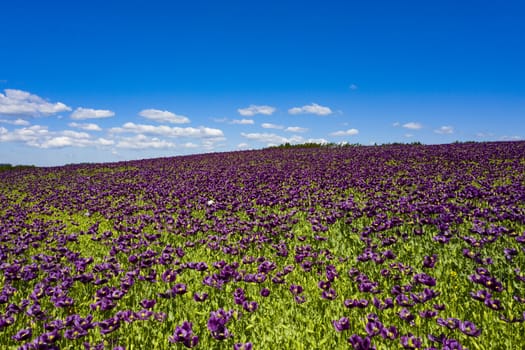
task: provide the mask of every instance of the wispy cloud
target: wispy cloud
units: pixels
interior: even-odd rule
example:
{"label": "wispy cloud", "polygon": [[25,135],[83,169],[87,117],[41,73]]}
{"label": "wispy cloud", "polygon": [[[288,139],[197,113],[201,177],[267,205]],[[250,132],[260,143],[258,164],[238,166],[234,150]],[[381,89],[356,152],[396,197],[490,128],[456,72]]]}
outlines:
{"label": "wispy cloud", "polygon": [[0,115],[19,115],[36,117],[37,116],[46,116],[67,111],[71,111],[71,108],[61,102],[53,103],[49,102],[38,96],[21,90],[11,89],[5,89],[4,94],[0,93]]}
{"label": "wispy cloud", "polygon": [[14,120],[4,119],[0,119],[0,123],[8,124],[18,126],[27,126],[31,124],[27,121],[19,118]]}
{"label": "wispy cloud", "polygon": [[145,109],[141,111],[140,110],[139,115],[147,119],[153,120],[162,123],[164,122],[176,124],[190,123],[190,119],[188,117],[181,115],[177,115],[171,112],[166,110],[150,109]]}
{"label": "wispy cloud", "polygon": [[99,109],[101,110],[86,108],[78,107],[70,116],[70,118],[74,120],[97,119],[113,117],[116,114],[112,111]]}
{"label": "wispy cloud", "polygon": [[301,127],[297,126],[293,126],[285,128],[285,131],[292,132],[296,132],[300,133],[307,132],[308,130],[308,128]]}
{"label": "wispy cloud", "polygon": [[354,128],[350,128],[352,129],[337,131],[330,134],[333,136],[353,136],[358,134],[359,132],[359,130]]}
{"label": "wispy cloud", "polygon": [[293,136],[289,138],[284,137],[276,134],[270,133],[241,133],[241,136],[247,139],[260,142],[272,144],[296,143],[304,142],[302,136]]}
{"label": "wispy cloud", "polygon": [[137,135],[132,137],[124,137],[119,140],[116,145],[117,148],[130,149],[142,150],[143,149],[158,149],[175,148],[176,144],[172,142],[164,140],[154,137],[148,137],[142,134]]}
{"label": "wispy cloud", "polygon": [[423,128],[423,125],[421,123],[415,122],[410,122],[403,124],[402,127],[407,129],[414,130],[418,130]]}
{"label": "wispy cloud", "polygon": [[274,107],[266,105],[253,105],[253,104],[248,107],[244,108],[240,108],[236,111],[242,116],[248,116],[250,117],[258,114],[267,115],[271,115],[277,110]]}
{"label": "wispy cloud", "polygon": [[263,123],[261,124],[262,128],[269,129],[277,129],[279,130],[284,129],[284,126],[280,125],[278,125],[270,123]]}
{"label": "wispy cloud", "polygon": [[58,131],[50,131],[47,126],[33,125],[33,126],[16,129],[10,132],[4,128],[0,128],[0,142],[18,142],[23,143],[29,146],[46,149],[51,148],[74,147],[85,147],[94,146],[101,147],[113,145],[115,141],[102,138],[94,138],[89,134],[85,132],[78,132],[70,130]]}
{"label": "wispy cloud", "polygon": [[351,83],[353,84],[350,84],[349,89],[354,91],[358,89],[358,87],[355,83]]}
{"label": "wispy cloud", "polygon": [[244,119],[236,119],[232,120],[229,122],[230,124],[247,125],[252,125],[254,124],[254,120],[250,119],[246,119],[242,118]]}
{"label": "wispy cloud", "polygon": [[202,126],[197,128],[191,127],[171,127],[163,125],[154,125],[136,124],[131,122],[127,122],[121,127],[110,128],[110,133],[125,133],[148,134],[162,135],[168,137],[195,137],[199,138],[218,137],[223,137],[224,135],[222,130]]}
{"label": "wispy cloud", "polygon": [[300,114],[313,114],[321,116],[324,116],[329,115],[333,113],[331,109],[328,107],[319,105],[315,103],[313,103],[309,105],[305,105],[301,107],[295,107],[291,108],[288,110],[289,114],[295,115]]}
{"label": "wispy cloud", "polygon": [[89,131],[100,131],[102,130],[101,127],[94,123],[80,123],[72,122],[68,124],[68,126],[79,129]]}
{"label": "wispy cloud", "polygon": [[435,133],[440,134],[453,134],[454,132],[454,128],[451,126],[442,126],[439,128],[434,130]]}

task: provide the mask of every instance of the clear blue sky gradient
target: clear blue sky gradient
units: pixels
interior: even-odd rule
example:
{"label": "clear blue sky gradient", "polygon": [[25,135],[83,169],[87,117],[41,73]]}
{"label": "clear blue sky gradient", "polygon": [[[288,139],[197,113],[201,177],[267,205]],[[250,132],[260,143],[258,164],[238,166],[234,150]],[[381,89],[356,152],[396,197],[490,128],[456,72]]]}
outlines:
{"label": "clear blue sky gradient", "polygon": [[[360,143],[364,144],[398,142],[446,143],[456,141],[516,140],[525,138],[525,3],[520,1],[148,1],[9,1],[2,4],[0,14],[0,163],[50,165],[84,162],[103,162],[196,153],[258,148],[284,141],[296,142],[319,141]],[[23,112],[32,98],[20,99],[13,108],[12,91],[28,93],[55,107],[59,102],[66,106],[55,113]],[[187,117],[190,122],[179,124],[143,117],[138,114],[149,108]],[[77,108],[110,111],[111,117],[72,119]],[[241,115],[239,111],[252,105],[273,107],[272,114]]]}

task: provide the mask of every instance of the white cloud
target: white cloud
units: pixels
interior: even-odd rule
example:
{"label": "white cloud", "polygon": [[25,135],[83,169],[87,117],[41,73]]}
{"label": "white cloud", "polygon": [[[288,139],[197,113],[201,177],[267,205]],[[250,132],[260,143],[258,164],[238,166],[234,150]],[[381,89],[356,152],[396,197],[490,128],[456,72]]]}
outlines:
{"label": "white cloud", "polygon": [[230,124],[248,125],[252,125],[254,124],[254,120],[250,119],[243,119],[237,120],[239,119],[235,119],[231,121]]}
{"label": "white cloud", "polygon": [[502,136],[500,139],[500,140],[505,141],[519,141],[523,139],[522,137],[517,135],[512,135],[514,136]]}
{"label": "white cloud", "polygon": [[240,108],[236,111],[242,116],[249,116],[249,117],[253,116],[257,114],[267,115],[271,115],[277,110],[274,107],[266,105],[253,105],[253,104],[248,107],[244,108]]}
{"label": "white cloud", "polygon": [[75,147],[100,146],[106,146],[111,145],[115,142],[103,138],[93,139],[88,133],[69,130],[59,131],[49,131],[46,126],[34,125],[33,126],[16,129],[10,132],[2,130],[0,134],[0,142],[20,142],[32,147],[43,148],[57,148],[70,146]]}
{"label": "white cloud", "polygon": [[237,146],[238,149],[245,149],[249,147],[249,144],[247,143],[239,143]]}
{"label": "white cloud", "polygon": [[333,136],[350,136],[357,135],[359,132],[359,130],[354,128],[352,128],[347,130],[337,131],[330,134]]}
{"label": "white cloud", "polygon": [[147,135],[139,134],[133,137],[124,137],[120,139],[116,145],[117,148],[134,149],[158,149],[173,148],[177,146],[174,143],[160,139],[155,137],[151,138],[146,136]]}
{"label": "white cloud", "polygon": [[399,127],[401,124],[399,122],[395,122],[391,125],[394,127]]}
{"label": "white cloud", "polygon": [[241,133],[241,136],[247,139],[256,141],[261,142],[273,144],[296,143],[300,143],[305,140],[300,136],[295,135],[290,138],[283,137],[276,134],[270,133]]}
{"label": "white cloud", "polygon": [[442,126],[438,129],[434,130],[435,133],[442,134],[453,134],[454,132],[454,128],[451,126]]}
{"label": "white cloud", "polygon": [[415,137],[413,136],[415,135],[408,133],[404,134],[404,137],[409,138]]}
{"label": "white cloud", "polygon": [[101,131],[102,129],[97,124],[91,123],[81,123],[71,122],[73,123],[69,123],[68,126],[84,130],[89,131]]}
{"label": "white cloud", "polygon": [[71,108],[61,102],[51,103],[45,100],[40,97],[21,90],[9,89],[5,89],[4,94],[0,93],[0,115],[16,115],[35,116],[46,116],[67,111],[71,111]]}
{"label": "white cloud", "polygon": [[139,112],[139,115],[145,118],[159,122],[166,122],[176,124],[190,123],[190,119],[188,117],[181,115],[177,115],[171,112],[165,110],[165,111],[154,109],[146,109]]}
{"label": "white cloud", "polygon": [[274,124],[270,123],[263,123],[261,124],[262,128],[269,129],[284,129],[284,126]]}
{"label": "white cloud", "polygon": [[27,121],[19,118],[15,120],[0,119],[0,123],[3,123],[18,126],[27,126],[31,124]]}
{"label": "white cloud", "polygon": [[357,90],[358,88],[359,87],[355,84],[353,83],[349,86],[350,90]]}
{"label": "white cloud", "polygon": [[94,119],[107,118],[112,117],[116,114],[112,111],[108,110],[98,110],[89,108],[85,108],[79,107],[70,115],[70,118],[75,120]]}
{"label": "white cloud", "polygon": [[300,114],[313,114],[321,116],[325,116],[333,113],[331,109],[328,107],[322,106],[315,103],[311,103],[313,104],[303,106],[301,107],[294,107],[288,110],[289,114],[295,115]]}
{"label": "white cloud", "polygon": [[422,128],[423,127],[422,124],[421,124],[417,122],[409,122],[404,124],[403,123],[402,127],[405,128],[412,130],[418,130]]}
{"label": "white cloud", "polygon": [[128,122],[121,127],[111,128],[110,133],[128,133],[161,135],[167,137],[186,137],[209,138],[222,138],[224,135],[222,130],[213,128],[203,127],[193,128],[195,127],[187,127],[183,128],[179,127],[171,127],[163,125],[153,126],[155,125],[136,124],[132,122]]}
{"label": "white cloud", "polygon": [[302,133],[303,132],[307,132],[308,130],[309,129],[297,126],[292,126],[294,127],[288,127],[284,130],[290,132],[298,132]]}

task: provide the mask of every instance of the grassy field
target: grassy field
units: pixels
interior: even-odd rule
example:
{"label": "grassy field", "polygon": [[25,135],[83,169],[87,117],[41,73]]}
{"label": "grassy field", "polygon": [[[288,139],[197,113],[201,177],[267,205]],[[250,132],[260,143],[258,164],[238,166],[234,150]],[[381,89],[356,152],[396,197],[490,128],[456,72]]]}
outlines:
{"label": "grassy field", "polygon": [[145,349],[193,348],[212,349],[520,349],[525,342],[525,142],[501,143],[470,143],[432,146],[410,145],[284,148],[166,158],[106,164],[88,164],[49,168],[18,168],[0,172],[0,343],[4,349]]}

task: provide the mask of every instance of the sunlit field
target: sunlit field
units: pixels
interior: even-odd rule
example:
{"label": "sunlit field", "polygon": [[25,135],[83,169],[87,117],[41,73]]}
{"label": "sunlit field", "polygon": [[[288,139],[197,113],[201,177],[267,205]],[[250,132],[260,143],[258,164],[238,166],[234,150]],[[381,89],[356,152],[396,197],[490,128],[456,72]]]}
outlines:
{"label": "sunlit field", "polygon": [[525,142],[469,143],[430,146],[407,145],[283,148],[189,156],[103,164],[88,164],[49,168],[25,168],[0,171],[0,342],[2,348],[23,349],[414,349],[522,349],[525,336]]}

